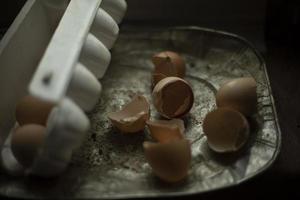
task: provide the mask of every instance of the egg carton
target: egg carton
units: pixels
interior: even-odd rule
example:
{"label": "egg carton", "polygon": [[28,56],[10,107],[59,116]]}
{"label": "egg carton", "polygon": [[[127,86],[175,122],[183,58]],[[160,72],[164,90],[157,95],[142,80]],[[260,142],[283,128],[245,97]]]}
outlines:
{"label": "egg carton", "polygon": [[[121,21],[128,7],[124,0],[28,0],[0,43],[0,91],[3,95],[0,104],[0,131],[1,165],[6,172],[12,175],[23,175],[32,174],[44,177],[56,176],[61,173],[67,168],[74,150],[80,146],[86,133],[91,125],[85,112],[92,110],[99,99],[102,90],[101,81],[109,65],[111,58],[110,50],[118,36],[119,30],[118,25]],[[24,96],[29,94],[33,96],[57,104],[49,115],[46,128],[46,140],[41,150],[30,167],[25,169],[19,164],[13,155],[10,146],[11,134],[18,125],[15,119],[15,110],[17,102]]]}

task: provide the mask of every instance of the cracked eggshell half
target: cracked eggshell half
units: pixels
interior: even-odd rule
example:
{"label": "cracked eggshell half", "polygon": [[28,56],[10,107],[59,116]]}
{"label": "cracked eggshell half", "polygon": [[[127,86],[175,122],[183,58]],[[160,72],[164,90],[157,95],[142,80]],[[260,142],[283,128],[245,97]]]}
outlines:
{"label": "cracked eggshell half", "polygon": [[175,77],[184,78],[186,71],[185,62],[183,58],[178,54],[174,52],[170,51],[165,51],[157,54],[152,57],[152,61],[155,66],[153,74],[153,85],[155,85],[161,80],[165,77]]}
{"label": "cracked eggshell half", "polygon": [[243,147],[248,139],[250,130],[248,122],[246,118],[242,114],[235,110],[227,108],[219,108],[207,114],[203,122],[203,129],[205,136],[206,134],[208,144],[210,148],[216,152],[220,153],[233,152],[237,151]]}
{"label": "cracked eggshell half", "polygon": [[139,95],[133,98],[132,101],[123,107],[122,110],[108,114],[108,117],[111,121],[114,126],[119,130],[124,133],[135,133],[141,131],[145,128],[146,122],[150,117],[150,106],[147,100],[144,96]]}
{"label": "cracked eggshell half", "polygon": [[191,87],[188,82],[180,78],[176,77],[167,77],[157,83],[152,93],[153,102],[156,109],[163,117],[170,119],[175,118],[179,118],[185,116],[191,109],[193,105],[194,101],[194,95]]}
{"label": "cracked eggshell half", "polygon": [[246,116],[250,116],[256,112],[257,110],[257,91],[256,93],[257,84],[254,78],[248,77],[244,77],[246,78],[239,78],[231,80],[222,85],[218,91],[216,95],[216,103],[218,107],[228,107],[236,110],[240,112]]}
{"label": "cracked eggshell half", "polygon": [[148,121],[146,122],[148,127],[150,131],[151,136],[157,141],[161,143],[164,143],[182,139],[184,139],[184,129],[185,131],[184,122],[180,119],[174,119],[170,120],[158,120]]}
{"label": "cracked eggshell half", "polygon": [[160,143],[144,142],[143,146],[145,152],[145,156],[155,175],[157,175],[161,179],[167,182],[177,182],[182,180],[188,175],[188,171],[190,166],[191,158],[191,148],[190,144],[188,140],[183,139],[181,140],[177,140],[172,142],[164,143]]}

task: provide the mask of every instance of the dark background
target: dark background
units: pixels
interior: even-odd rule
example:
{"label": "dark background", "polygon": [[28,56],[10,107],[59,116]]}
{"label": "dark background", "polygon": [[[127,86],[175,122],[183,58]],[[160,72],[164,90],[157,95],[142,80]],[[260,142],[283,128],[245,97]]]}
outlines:
{"label": "dark background", "polygon": [[[300,101],[300,38],[300,0],[227,0],[226,1],[216,0],[127,0],[129,9],[123,24],[163,26],[180,25],[195,25],[224,30],[238,34],[245,37],[253,43],[263,54],[267,64],[268,73],[272,87],[282,133],[282,148],[278,158],[273,166],[265,173],[239,186],[231,188],[191,197],[193,199],[235,198],[252,199],[256,199],[259,197],[267,197],[271,195],[287,198],[291,197],[300,198],[300,111],[299,107]],[[25,1],[23,0],[8,0],[0,2],[0,34],[3,34],[10,25]]]}

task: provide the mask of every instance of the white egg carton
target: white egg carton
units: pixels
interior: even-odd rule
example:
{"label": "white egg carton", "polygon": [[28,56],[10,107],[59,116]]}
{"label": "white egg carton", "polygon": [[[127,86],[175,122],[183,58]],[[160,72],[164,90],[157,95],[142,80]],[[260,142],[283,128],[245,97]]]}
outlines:
{"label": "white egg carton", "polygon": [[[126,11],[127,5],[124,0],[28,0],[0,43],[0,91],[2,95],[0,103],[0,133],[1,163],[6,172],[15,175],[33,174],[45,177],[55,176],[63,172],[69,164],[73,151],[80,146],[90,125],[89,120],[84,112],[92,110],[99,98],[101,91],[101,79],[104,75],[111,60],[110,50],[118,36],[119,29],[118,25],[121,21]],[[17,126],[14,115],[17,102],[27,93],[46,101],[54,102],[57,106],[51,111],[47,123],[47,135],[45,144],[29,169],[24,170],[14,157],[10,148],[10,136],[13,129]]]}

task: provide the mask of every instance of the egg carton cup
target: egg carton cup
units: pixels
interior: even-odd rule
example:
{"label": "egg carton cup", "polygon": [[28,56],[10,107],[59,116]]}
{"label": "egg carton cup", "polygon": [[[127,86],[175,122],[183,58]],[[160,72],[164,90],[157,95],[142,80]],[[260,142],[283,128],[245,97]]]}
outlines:
{"label": "egg carton cup", "polygon": [[[118,23],[120,23],[126,11],[127,7],[126,0],[28,0],[0,43],[0,90],[3,95],[0,105],[0,140],[2,168],[11,175],[23,175],[32,174],[44,177],[50,177],[58,175],[66,169],[70,161],[73,151],[80,146],[90,125],[89,119],[84,112],[92,110],[99,99],[102,90],[101,79],[105,74],[111,59],[110,50],[113,46],[118,36],[119,30]],[[46,139],[44,144],[30,168],[24,169],[14,157],[10,147],[11,134],[18,125],[14,115],[17,102],[24,96],[29,94],[45,101],[51,102],[56,104],[49,115],[46,128]]]}

